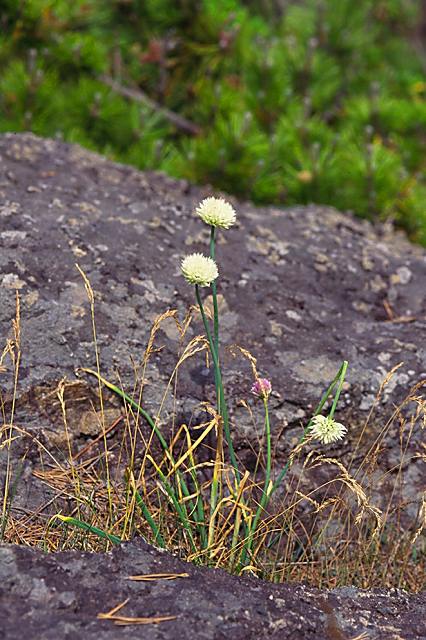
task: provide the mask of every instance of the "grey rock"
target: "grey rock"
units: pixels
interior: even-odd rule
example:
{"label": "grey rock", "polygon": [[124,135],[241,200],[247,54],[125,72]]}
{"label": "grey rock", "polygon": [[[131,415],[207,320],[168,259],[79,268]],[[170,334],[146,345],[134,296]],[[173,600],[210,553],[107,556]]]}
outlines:
{"label": "grey rock", "polygon": [[[0,284],[0,323],[2,335],[8,334],[14,311],[14,289],[18,289],[21,296],[23,362],[20,378],[20,393],[40,385],[53,384],[65,375],[73,379],[76,366],[95,366],[89,307],[83,281],[75,267],[76,261],[86,273],[95,292],[97,328],[103,371],[112,377],[117,366],[125,384],[133,384],[132,356],[140,357],[148,339],[152,319],[167,308],[178,308],[181,316],[193,301],[193,292],[179,274],[179,260],[187,251],[204,250],[208,232],[193,214],[194,206],[209,192],[158,174],[144,174],[71,145],[39,139],[30,134],[0,136],[0,198],[3,221],[0,238],[2,269]],[[224,339],[248,348],[257,358],[261,374],[268,375],[281,396],[304,408],[312,407],[344,358],[351,360],[348,376],[351,403],[360,416],[370,408],[370,401],[385,373],[398,363],[404,362],[404,379],[399,379],[386,402],[398,402],[424,371],[424,353],[415,350],[424,340],[426,325],[426,253],[386,227],[376,227],[324,207],[262,208],[234,202],[238,212],[238,227],[220,235],[218,258],[222,276],[218,284],[226,306],[223,316]],[[247,394],[252,383],[249,369],[239,360],[234,369],[245,374],[226,377],[229,395],[234,395],[236,382],[242,394]],[[205,400],[205,392],[186,370],[181,395]],[[174,355],[167,349],[166,366]],[[392,288],[392,303],[387,297]]]}
{"label": "grey rock", "polygon": [[[172,638],[218,640],[231,637],[237,640],[274,639],[340,639],[353,638],[363,633],[378,640],[419,640],[426,637],[426,594],[413,595],[400,590],[380,590],[364,591],[351,587],[322,591],[303,585],[273,585],[250,577],[236,578],[221,570],[205,569],[186,563],[137,540],[123,545],[107,554],[64,552],[46,556],[30,548],[0,545],[0,568],[5,563],[15,568],[4,576],[0,584],[0,637],[10,640],[21,640],[24,628],[26,639],[74,638],[83,637],[87,640],[115,640],[119,638],[167,640]],[[174,616],[172,620],[142,625],[116,626],[113,621],[99,619],[97,614],[106,612],[128,599],[127,605],[118,613],[130,617]],[[130,582],[129,576],[148,574],[182,574],[176,579],[145,582]],[[76,562],[77,571],[69,570]]]}

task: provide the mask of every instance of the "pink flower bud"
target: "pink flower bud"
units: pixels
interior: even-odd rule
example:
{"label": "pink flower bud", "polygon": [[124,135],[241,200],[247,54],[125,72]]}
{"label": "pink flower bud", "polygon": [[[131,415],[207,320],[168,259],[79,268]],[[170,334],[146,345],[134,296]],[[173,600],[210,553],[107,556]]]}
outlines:
{"label": "pink flower bud", "polygon": [[256,397],[263,399],[267,399],[271,392],[272,388],[271,383],[268,379],[264,378],[258,378],[252,386],[251,391]]}

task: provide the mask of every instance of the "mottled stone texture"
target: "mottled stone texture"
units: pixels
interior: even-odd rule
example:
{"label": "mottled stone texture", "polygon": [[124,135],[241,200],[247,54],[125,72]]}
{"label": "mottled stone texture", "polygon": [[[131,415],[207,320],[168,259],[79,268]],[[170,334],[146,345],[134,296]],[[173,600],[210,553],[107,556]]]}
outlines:
{"label": "mottled stone texture", "polygon": [[[366,640],[419,640],[426,637],[426,594],[411,595],[399,590],[376,590],[368,592],[348,587],[325,592],[301,585],[274,585],[254,579],[233,577],[221,570],[207,570],[188,564],[139,541],[123,545],[109,554],[96,554],[65,552],[47,556],[27,548],[0,545],[0,637],[9,640],[56,640],[60,638],[93,640],[144,639],[255,640],[259,639],[294,640],[351,640],[363,633]],[[108,611],[128,598],[130,602],[118,613],[131,617],[176,616],[174,620],[149,625],[120,627],[109,621],[97,619],[97,614]],[[187,574],[187,576],[167,581],[140,582],[130,581],[129,576],[160,573]]]}
{"label": "mottled stone texture", "polygon": [[[96,293],[96,320],[103,370],[109,373],[119,366],[126,383],[134,379],[130,356],[139,361],[146,344],[153,318],[168,308],[177,308],[182,316],[194,301],[193,292],[179,273],[179,259],[187,252],[206,249],[208,230],[193,214],[195,204],[209,192],[158,174],[142,173],[76,147],[32,135],[0,135],[0,324],[2,336],[7,333],[14,313],[14,291],[17,287],[22,297],[23,361],[20,378],[21,392],[72,375],[77,366],[94,366],[90,314],[83,282],[75,267],[76,262],[84,269]],[[221,275],[218,288],[223,295],[222,338],[225,345],[237,343],[251,350],[258,359],[261,372],[273,379],[278,426],[298,424],[334,375],[344,357],[350,361],[347,391],[342,403],[361,417],[368,411],[384,375],[398,362],[404,362],[383,400],[393,403],[403,396],[411,384],[426,376],[426,350],[424,346],[426,310],[425,291],[426,255],[423,249],[410,245],[402,235],[319,206],[281,209],[234,202],[238,215],[239,226],[219,236],[218,258]],[[249,367],[230,359],[225,380],[231,396],[246,397],[252,383]],[[186,375],[184,394],[189,408],[193,398],[205,399],[212,382],[200,363]],[[173,363],[176,356],[176,334],[170,321],[160,342],[167,346],[164,363]],[[153,384],[164,376],[155,360],[148,377]],[[161,391],[154,388],[151,402],[154,406]],[[192,334],[203,331],[199,322]]]}
{"label": "mottled stone texture", "polygon": [[[95,381],[75,383],[75,368],[95,366],[90,310],[84,285],[74,263],[85,271],[95,292],[96,322],[102,372],[114,381],[117,368],[126,389],[133,389],[134,362],[140,363],[155,316],[169,308],[178,310],[181,321],[194,299],[193,291],[180,274],[179,261],[188,251],[207,251],[208,229],[193,213],[196,204],[212,190],[197,188],[159,174],[142,173],[74,146],[25,134],[0,136],[0,326],[2,336],[7,335],[14,314],[16,288],[20,291],[23,353],[18,390],[17,416],[23,425],[46,429],[55,445],[61,412],[53,389],[64,375],[73,383],[66,391],[70,430],[78,436],[96,428],[86,420],[97,391]],[[261,417],[256,426],[237,400],[249,398],[253,375],[247,361],[231,356],[225,347],[236,343],[250,350],[258,360],[260,374],[268,376],[274,385],[271,400],[273,434],[286,433],[277,442],[276,453],[279,458],[300,434],[300,429],[344,359],[349,359],[349,373],[336,416],[350,426],[347,444],[355,442],[385,374],[398,363],[404,363],[386,387],[375,415],[387,417],[413,384],[426,377],[426,252],[384,226],[375,226],[328,208],[315,206],[282,209],[235,202],[239,226],[219,235],[218,258],[220,273],[222,360],[238,454],[249,464],[249,441],[257,442],[262,425]],[[145,407],[156,415],[169,376],[177,360],[178,336],[173,320],[165,322],[156,344],[165,348],[153,356],[146,372]],[[213,377],[201,356],[183,365],[177,390],[179,419],[188,423],[198,401],[214,400]],[[163,406],[162,421],[166,430],[172,406],[170,396]],[[188,338],[204,331],[199,318],[189,327]],[[0,373],[0,383],[10,390],[13,377]],[[397,434],[390,432],[391,445]]]}
{"label": "mottled stone texture", "polygon": [[[16,288],[21,298],[22,354],[15,418],[17,424],[43,437],[52,447],[63,444],[61,411],[55,391],[58,382],[67,375],[66,397],[70,435],[83,441],[100,431],[91,407],[96,404],[96,382],[86,377],[75,379],[75,368],[95,366],[90,311],[84,284],[74,264],[80,264],[95,291],[96,324],[102,371],[113,379],[118,369],[123,384],[131,390],[134,378],[133,362],[140,363],[155,316],[169,308],[177,309],[181,320],[194,300],[193,292],[180,275],[179,262],[185,253],[207,249],[208,229],[192,214],[197,203],[212,192],[157,174],[138,172],[77,147],[27,134],[0,136],[0,334],[5,342],[14,316]],[[333,449],[343,457],[358,436],[384,375],[396,364],[404,362],[386,388],[375,414],[370,438],[414,383],[426,378],[426,308],[425,293],[426,253],[386,226],[366,223],[324,207],[262,208],[232,200],[238,214],[238,226],[219,236],[219,254],[222,346],[238,343],[257,356],[260,374],[272,379],[271,411],[273,436],[283,432],[274,451],[279,459],[300,434],[301,425],[345,358],[351,362],[337,417],[349,426],[349,437]],[[193,567],[138,543],[130,543],[108,555],[59,554],[53,557],[19,547],[0,548],[0,638],[29,638],[312,638],[349,639],[364,631],[376,639],[425,638],[425,598],[397,592],[366,593],[348,588],[324,594],[302,587],[276,586]],[[225,382],[239,458],[250,466],[250,442],[257,442],[259,430],[237,400],[248,399],[253,377],[248,363],[224,350]],[[155,415],[177,358],[178,334],[171,319],[158,334],[159,353],[154,354],[146,372],[145,407]],[[178,420],[189,422],[199,400],[214,400],[212,376],[202,356],[183,365],[177,392]],[[176,620],[155,626],[119,628],[95,618],[98,612],[107,610],[130,596],[125,615],[177,615]],[[30,509],[40,503],[28,453],[15,504]],[[189,578],[149,584],[131,583],[125,579],[129,573],[187,570]],[[420,458],[411,458],[408,483],[400,488],[402,499],[417,500],[424,485]],[[389,434],[379,462],[397,469],[398,435],[396,427]],[[12,396],[12,371],[0,371],[0,385],[7,414]],[[107,397],[108,424],[120,414],[120,404]],[[168,397],[161,415],[166,430],[172,405]],[[195,318],[187,337],[203,333],[200,319]],[[422,444],[413,436],[413,456]]]}

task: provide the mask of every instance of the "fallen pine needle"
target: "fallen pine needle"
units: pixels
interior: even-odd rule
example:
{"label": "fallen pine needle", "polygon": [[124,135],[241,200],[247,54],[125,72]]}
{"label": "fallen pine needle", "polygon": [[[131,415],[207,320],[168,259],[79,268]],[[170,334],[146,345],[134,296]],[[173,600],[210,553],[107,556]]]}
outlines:
{"label": "fallen pine needle", "polygon": [[119,604],[106,613],[99,613],[97,616],[98,619],[107,620],[111,620],[117,625],[121,626],[130,625],[157,624],[166,621],[174,620],[178,617],[174,615],[170,616],[142,617],[132,617],[116,615],[116,613],[122,609],[129,601],[129,597],[125,601]]}
{"label": "fallen pine needle", "polygon": [[127,579],[134,581],[144,581],[167,580],[173,580],[179,578],[185,578],[189,577],[189,573],[177,573],[179,574],[171,573],[159,573],[157,574],[149,574],[130,576],[129,575]]}
{"label": "fallen pine needle", "polygon": [[170,616],[152,617],[148,618],[142,617],[141,618],[135,617],[115,616],[109,619],[113,620],[117,626],[135,625],[156,624],[161,623],[161,622],[174,620],[178,617],[175,615]]}
{"label": "fallen pine needle", "polygon": [[129,602],[130,598],[127,598],[126,600],[119,604],[108,612],[106,613],[99,613],[97,617],[102,619],[107,618],[113,615],[119,611],[121,609]]}

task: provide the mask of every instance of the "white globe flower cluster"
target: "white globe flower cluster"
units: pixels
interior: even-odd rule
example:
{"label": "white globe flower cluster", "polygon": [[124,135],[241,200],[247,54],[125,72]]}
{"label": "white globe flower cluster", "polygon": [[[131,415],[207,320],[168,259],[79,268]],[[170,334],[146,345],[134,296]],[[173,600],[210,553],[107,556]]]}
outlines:
{"label": "white globe flower cluster", "polygon": [[[208,286],[217,278],[219,274],[216,263],[212,258],[207,257],[200,253],[195,253],[183,258],[181,265],[181,270],[183,275],[189,284],[203,287]],[[236,218],[236,213],[232,206],[222,198],[208,197],[201,202],[196,209],[196,214],[207,224],[213,228],[219,228],[228,229],[235,224]]]}
{"label": "white globe flower cluster", "polygon": [[310,434],[324,444],[329,444],[337,441],[343,438],[347,432],[347,428],[342,424],[337,422],[329,416],[317,415],[311,420]]}
{"label": "white globe flower cluster", "polygon": [[188,283],[202,287],[209,286],[219,275],[217,266],[213,258],[207,257],[200,253],[195,253],[185,257],[182,261],[181,266],[182,272]]}
{"label": "white globe flower cluster", "polygon": [[232,205],[221,198],[209,197],[202,201],[196,209],[196,214],[208,225],[225,229],[228,229],[236,223],[236,213]]}

